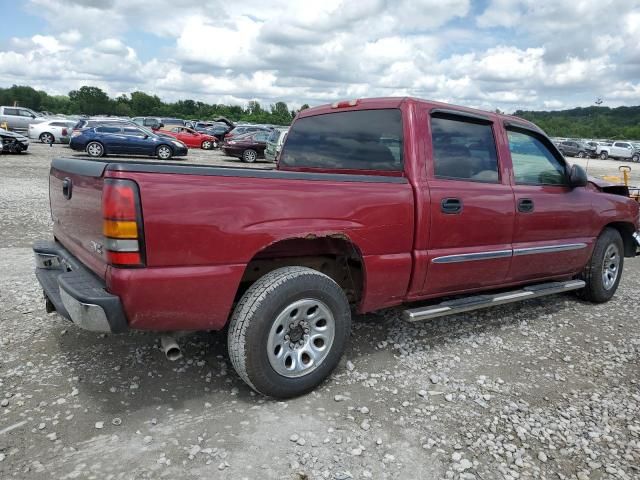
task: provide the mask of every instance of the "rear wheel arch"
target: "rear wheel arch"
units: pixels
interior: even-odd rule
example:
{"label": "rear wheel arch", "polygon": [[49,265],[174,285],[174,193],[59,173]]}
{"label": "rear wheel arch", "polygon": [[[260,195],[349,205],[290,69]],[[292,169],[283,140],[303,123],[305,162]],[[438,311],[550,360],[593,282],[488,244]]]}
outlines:
{"label": "rear wheel arch", "polygon": [[364,258],[359,247],[347,236],[343,234],[332,234],[324,236],[318,236],[310,234],[306,236],[284,238],[272,243],[256,252],[247,264],[236,294],[237,301],[251,285],[270,272],[278,268],[298,266],[313,269],[328,276],[333,280],[343,289],[351,304],[359,305],[362,300],[366,284],[366,274]]}

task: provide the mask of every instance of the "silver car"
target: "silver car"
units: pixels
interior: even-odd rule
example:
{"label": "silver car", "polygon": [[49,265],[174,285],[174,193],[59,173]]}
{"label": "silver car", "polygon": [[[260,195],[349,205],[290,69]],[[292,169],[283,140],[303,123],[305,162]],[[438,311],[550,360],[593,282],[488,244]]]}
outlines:
{"label": "silver car", "polygon": [[58,143],[69,143],[69,142],[73,128],[76,122],[60,119],[52,119],[39,123],[29,125],[28,134],[30,139],[38,140],[45,144]]}

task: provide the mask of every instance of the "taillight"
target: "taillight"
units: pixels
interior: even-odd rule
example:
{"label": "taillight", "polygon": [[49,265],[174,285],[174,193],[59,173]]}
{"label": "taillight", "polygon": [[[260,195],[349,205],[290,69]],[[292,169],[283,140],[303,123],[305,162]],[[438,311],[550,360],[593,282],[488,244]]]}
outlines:
{"label": "taillight", "polygon": [[80,130],[73,130],[72,133],[72,137],[80,136],[81,132]]}
{"label": "taillight", "polygon": [[62,131],[62,136],[67,136],[68,132],[69,131],[65,128],[63,128]]}
{"label": "taillight", "polygon": [[114,266],[144,266],[143,228],[138,188],[136,183],[130,180],[112,179],[104,179],[102,199],[103,231],[107,261]]}

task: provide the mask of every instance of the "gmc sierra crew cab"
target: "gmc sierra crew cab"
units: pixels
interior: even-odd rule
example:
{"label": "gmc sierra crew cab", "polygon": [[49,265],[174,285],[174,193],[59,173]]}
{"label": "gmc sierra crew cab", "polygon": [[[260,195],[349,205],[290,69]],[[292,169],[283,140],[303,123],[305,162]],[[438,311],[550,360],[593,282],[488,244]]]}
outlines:
{"label": "gmc sierra crew cab", "polygon": [[613,296],[620,281],[625,257],[634,257],[640,244],[638,206],[623,187],[590,181],[580,166],[571,167],[544,133],[533,124],[519,118],[411,98],[357,99],[304,110],[295,118],[274,170],[204,166],[138,161],[79,159],[55,159],[50,168],[50,197],[54,240],[35,243],[36,274],[45,292],[46,305],[82,328],[104,332],[123,332],[131,328],[166,332],[228,329],[229,357],[238,374],[257,392],[282,399],[310,391],[326,378],[338,363],[350,335],[351,311],[362,313],[405,304],[404,318],[414,321],[573,290],[592,302],[605,302]]}

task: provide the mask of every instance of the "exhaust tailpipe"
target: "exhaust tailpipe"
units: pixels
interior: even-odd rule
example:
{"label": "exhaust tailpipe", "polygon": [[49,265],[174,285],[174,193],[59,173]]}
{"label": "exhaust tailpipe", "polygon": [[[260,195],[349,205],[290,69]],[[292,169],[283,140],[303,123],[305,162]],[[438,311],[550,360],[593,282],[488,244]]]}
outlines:
{"label": "exhaust tailpipe", "polygon": [[173,361],[179,360],[182,356],[181,350],[179,345],[176,340],[173,336],[166,335],[162,335],[160,340],[162,349],[165,355],[168,360]]}

